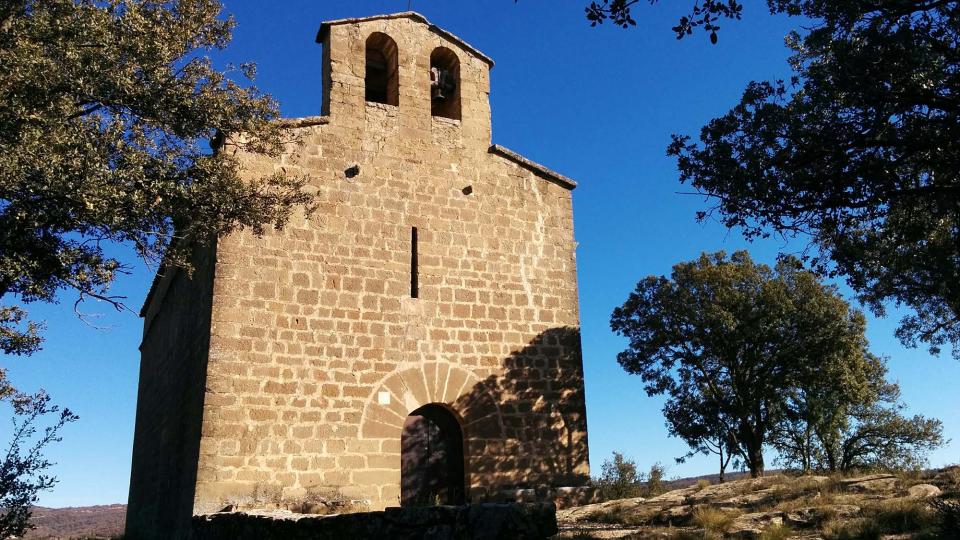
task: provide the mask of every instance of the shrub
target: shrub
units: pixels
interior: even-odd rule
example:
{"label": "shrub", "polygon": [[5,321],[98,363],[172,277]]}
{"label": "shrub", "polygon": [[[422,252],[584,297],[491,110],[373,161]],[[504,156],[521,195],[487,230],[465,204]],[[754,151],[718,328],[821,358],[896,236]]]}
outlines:
{"label": "shrub", "polygon": [[661,463],[657,462],[651,466],[647,476],[646,489],[646,493],[648,496],[657,495],[665,492],[665,488],[663,482],[666,471],[666,468]]}
{"label": "shrub", "polygon": [[613,460],[605,460],[601,467],[601,476],[592,481],[597,488],[602,499],[607,501],[641,496],[640,480],[635,462],[618,452],[613,452]]}
{"label": "shrub", "polygon": [[699,490],[702,490],[712,485],[711,484],[710,481],[705,479],[700,479],[699,481],[698,479],[696,486]]}

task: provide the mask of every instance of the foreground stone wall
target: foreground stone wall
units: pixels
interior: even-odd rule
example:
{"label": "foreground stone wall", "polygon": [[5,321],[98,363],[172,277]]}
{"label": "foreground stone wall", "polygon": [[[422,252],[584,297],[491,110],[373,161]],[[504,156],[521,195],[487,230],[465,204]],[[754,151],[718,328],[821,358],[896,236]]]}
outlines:
{"label": "foreground stone wall", "polygon": [[192,275],[175,269],[161,271],[144,312],[144,325],[130,487],[126,525],[127,539],[170,538],[170,533],[186,534],[193,508],[209,342],[214,273],[215,246],[196,249],[193,259],[195,267]]}
{"label": "foreground stone wall", "polygon": [[482,504],[454,507],[391,508],[384,511],[327,516],[262,515],[239,513],[223,513],[197,516],[192,519],[192,540],[343,540],[378,540],[387,538],[397,540],[507,540],[541,540],[558,533],[555,508],[549,504]]}

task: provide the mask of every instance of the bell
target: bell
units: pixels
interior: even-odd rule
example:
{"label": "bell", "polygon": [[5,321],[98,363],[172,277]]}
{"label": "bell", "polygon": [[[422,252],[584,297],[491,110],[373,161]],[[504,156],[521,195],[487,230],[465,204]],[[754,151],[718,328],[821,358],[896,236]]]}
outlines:
{"label": "bell", "polygon": [[443,87],[440,80],[443,78],[443,72],[438,68],[432,67],[430,72],[431,80],[431,99],[437,101],[442,101],[446,99],[443,91]]}

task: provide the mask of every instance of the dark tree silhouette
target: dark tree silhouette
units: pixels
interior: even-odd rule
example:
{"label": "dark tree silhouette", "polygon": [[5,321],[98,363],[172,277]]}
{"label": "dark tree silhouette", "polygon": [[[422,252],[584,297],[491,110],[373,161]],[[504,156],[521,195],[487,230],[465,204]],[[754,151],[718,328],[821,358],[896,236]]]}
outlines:
{"label": "dark tree silhouette", "polygon": [[[52,488],[58,479],[45,473],[53,464],[43,457],[43,451],[49,444],[61,441],[59,431],[66,424],[79,418],[68,409],[63,409],[51,404],[49,396],[42,391],[34,395],[16,394],[9,397],[14,410],[12,437],[0,467],[0,538],[20,537],[28,530],[32,507],[38,499],[38,493]],[[56,420],[37,435],[38,423],[46,415],[55,415]]]}
{"label": "dark tree silhouette", "polygon": [[[751,82],[738,105],[700,130],[699,144],[676,134],[667,152],[677,158],[681,181],[690,184],[714,203],[699,219],[717,214],[725,225],[742,230],[748,238],[774,234],[809,237],[819,253],[809,260],[823,274],[844,275],[861,300],[880,316],[890,301],[911,308],[912,314],[904,318],[896,334],[906,346],[926,343],[934,355],[946,344],[954,345],[954,354],[960,354],[960,247],[960,53],[960,3],[956,0],[767,0],[770,12],[805,17],[804,30],[787,36],[794,76],[788,81]],[[736,1],[702,0],[674,29],[681,38],[700,26],[716,41],[718,19],[739,19],[743,8]],[[632,12],[639,0],[602,0],[585,8],[592,26],[608,20],[625,28],[635,24]]]}
{"label": "dark tree silhouette", "polygon": [[[27,320],[23,305],[36,301],[56,303],[58,292],[71,290],[81,299],[95,298],[123,308],[122,299],[109,293],[111,282],[130,265],[112,257],[102,248],[109,242],[125,243],[146,259],[187,266],[189,239],[199,241],[243,227],[257,231],[284,224],[293,206],[310,201],[303,189],[306,180],[278,174],[241,181],[238,161],[227,152],[210,153],[206,143],[224,133],[244,133],[242,140],[230,142],[255,153],[278,155],[288,136],[278,121],[278,104],[255,88],[232,82],[229,70],[253,77],[252,64],[224,71],[215,70],[206,54],[228,45],[234,21],[222,15],[219,0],[129,1],[103,2],[91,0],[15,0],[0,3],[0,213],[0,351],[28,355],[40,346],[40,326]],[[174,233],[181,240],[170,250]]]}

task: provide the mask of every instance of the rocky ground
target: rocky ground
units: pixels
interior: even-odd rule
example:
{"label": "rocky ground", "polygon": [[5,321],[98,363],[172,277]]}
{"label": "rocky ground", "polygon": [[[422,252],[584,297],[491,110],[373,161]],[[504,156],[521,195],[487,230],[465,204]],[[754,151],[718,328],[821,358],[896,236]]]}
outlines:
{"label": "rocky ground", "polygon": [[757,479],[747,479],[712,485],[705,482],[652,497],[616,500],[558,511],[561,539],[641,539],[648,538],[681,539],[748,538],[775,539],[796,538],[811,539],[897,539],[950,538],[942,528],[943,514],[935,509],[934,500],[954,500],[960,490],[960,466],[913,476],[907,475],[879,474],[847,478],[820,476],[793,477],[778,475]]}

